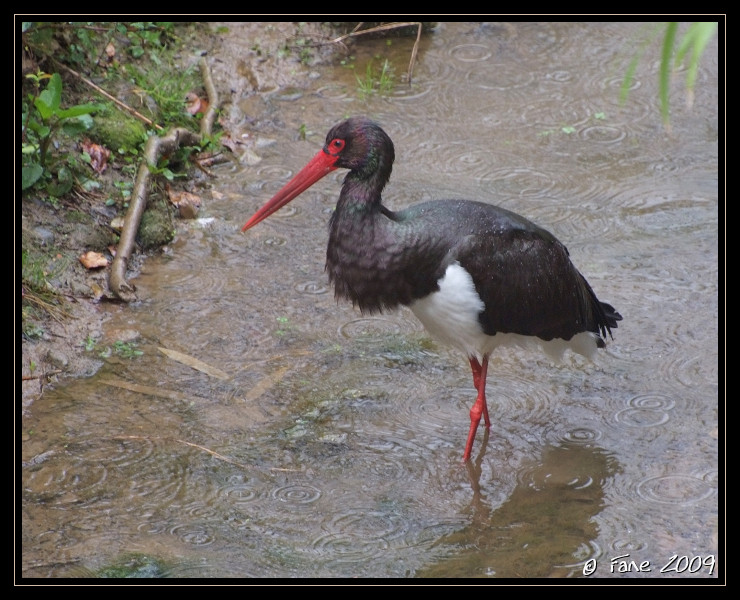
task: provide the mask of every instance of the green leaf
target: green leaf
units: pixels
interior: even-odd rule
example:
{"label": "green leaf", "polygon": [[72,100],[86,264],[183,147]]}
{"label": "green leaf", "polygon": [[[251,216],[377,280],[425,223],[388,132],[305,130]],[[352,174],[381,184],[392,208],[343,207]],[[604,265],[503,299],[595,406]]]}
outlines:
{"label": "green leaf", "polygon": [[72,172],[65,167],[62,167],[57,174],[58,180],[57,184],[49,184],[47,187],[47,191],[51,196],[60,197],[67,193],[72,187],[74,183],[74,178]]}
{"label": "green leaf", "polygon": [[51,132],[51,130],[49,126],[40,123],[34,119],[30,119],[28,123],[28,128],[34,132],[40,138],[45,138],[49,136]]}
{"label": "green leaf", "polygon": [[92,118],[88,115],[82,115],[82,116],[63,122],[62,128],[65,133],[72,136],[82,133],[92,128],[93,124]]}
{"label": "green leaf", "polygon": [[45,90],[40,93],[39,97],[35,100],[35,105],[41,114],[43,119],[46,120],[52,116],[59,108],[61,101],[61,97],[62,83],[61,78],[58,73],[53,73]]}
{"label": "green leaf", "polygon": [[620,90],[619,103],[625,104],[631,86],[633,82],[636,69],[640,60],[646,51],[648,46],[663,27],[663,23],[654,23],[644,41],[640,44],[628,66],[624,76]]}
{"label": "green leaf", "polygon": [[47,96],[46,91],[41,92],[40,96],[34,100],[34,105],[44,121],[48,121],[54,113],[54,109],[52,107],[49,103],[51,99]]}
{"label": "green leaf", "polygon": [[22,168],[22,190],[28,189],[37,182],[42,175],[44,170],[40,164],[34,162],[28,165],[24,165]]}
{"label": "green leaf", "polygon": [[689,62],[686,80],[686,86],[689,96],[688,102],[691,106],[693,99],[693,91],[698,71],[698,66],[699,60],[709,42],[715,34],[718,24],[715,22],[698,22],[692,24],[682,39],[676,54],[675,63],[677,65],[682,62],[687,52],[691,49],[691,57]]}
{"label": "green leaf", "polygon": [[37,154],[40,150],[38,144],[24,143],[22,145],[22,154],[26,155]]}
{"label": "green leaf", "polygon": [[58,110],[56,113],[59,119],[66,119],[76,117],[84,116],[102,109],[101,105],[95,104],[85,104],[83,105],[79,105],[63,110]]}

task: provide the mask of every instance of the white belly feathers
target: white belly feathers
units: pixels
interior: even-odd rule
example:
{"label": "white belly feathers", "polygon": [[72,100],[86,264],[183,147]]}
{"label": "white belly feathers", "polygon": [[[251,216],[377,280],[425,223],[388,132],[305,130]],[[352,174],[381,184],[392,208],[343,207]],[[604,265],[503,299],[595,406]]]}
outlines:
{"label": "white belly feathers", "polygon": [[567,341],[560,339],[545,341],[533,336],[508,333],[500,333],[490,336],[484,333],[478,317],[486,307],[476,291],[471,275],[458,263],[454,263],[447,268],[444,275],[438,282],[439,290],[411,304],[410,309],[434,338],[464,352],[470,357],[475,357],[480,360],[499,346],[505,345],[526,346],[536,342],[552,359],[559,360],[567,348],[589,357],[597,350],[596,340],[597,336],[590,332],[579,333]]}

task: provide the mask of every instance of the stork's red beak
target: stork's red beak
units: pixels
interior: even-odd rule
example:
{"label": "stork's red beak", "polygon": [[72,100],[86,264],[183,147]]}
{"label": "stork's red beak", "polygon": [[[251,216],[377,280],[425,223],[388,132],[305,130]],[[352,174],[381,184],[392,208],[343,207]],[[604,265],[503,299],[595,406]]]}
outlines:
{"label": "stork's red beak", "polygon": [[242,228],[243,232],[254,226],[288,203],[320,179],[337,168],[335,164],[339,156],[331,155],[322,148],[299,173],[295,175],[292,179],[249,219]]}

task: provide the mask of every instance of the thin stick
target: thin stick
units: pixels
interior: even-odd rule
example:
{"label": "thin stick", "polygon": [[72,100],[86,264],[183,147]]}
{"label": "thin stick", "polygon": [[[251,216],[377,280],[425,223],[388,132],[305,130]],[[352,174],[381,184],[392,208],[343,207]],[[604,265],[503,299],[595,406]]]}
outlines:
{"label": "thin stick", "polygon": [[423,26],[421,22],[402,22],[400,23],[391,23],[377,26],[362,31],[356,29],[363,24],[361,22],[353,31],[326,42],[319,43],[319,45],[328,44],[340,43],[349,38],[365,34],[399,28],[409,26],[417,26],[417,37],[413,47],[407,75],[407,83],[411,84],[412,73],[416,58]]}
{"label": "thin stick", "polygon": [[150,126],[162,131],[165,130],[161,126],[155,123],[129,106],[117,99],[95,84],[77,72],[65,65],[56,61],[53,62],[66,70],[94,89],[99,93],[123,109]]}
{"label": "thin stick", "polygon": [[200,144],[205,136],[211,134],[210,127],[214,120],[218,103],[218,96],[205,58],[201,58],[200,65],[209,99],[209,107],[201,122],[201,134],[195,133],[183,128],[173,128],[163,137],[151,136],[145,145],[144,156],[140,164],[134,188],[117,249],[111,268],[109,279],[109,287],[112,293],[125,302],[130,302],[136,299],[135,286],[127,281],[125,276],[128,263],[133,251],[135,238],[148,197],[148,185],[151,175],[149,165],[156,165],[159,157],[183,146],[192,146]]}
{"label": "thin stick", "polygon": [[22,376],[22,380],[25,381],[45,378],[52,375],[62,373],[62,370],[50,370],[52,371],[47,371],[38,375],[26,375]]}

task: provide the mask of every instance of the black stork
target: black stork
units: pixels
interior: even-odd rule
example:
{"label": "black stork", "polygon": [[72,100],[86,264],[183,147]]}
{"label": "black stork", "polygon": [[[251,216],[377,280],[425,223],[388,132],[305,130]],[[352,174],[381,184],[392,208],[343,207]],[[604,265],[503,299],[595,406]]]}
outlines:
{"label": "black stork", "polygon": [[338,168],[348,169],[336,207],[330,219],[326,269],[337,298],[349,299],[364,313],[374,313],[407,305],[433,337],[467,354],[478,396],[470,411],[471,423],[462,461],[468,461],[481,417],[491,428],[485,393],[489,355],[498,346],[536,340],[550,355],[561,355],[567,347],[588,357],[605,345],[605,338],[623,317],[609,304],[599,301],[591,287],[571,261],[566,247],[547,231],[515,213],[493,205],[471,200],[431,200],[394,213],[382,204],[381,193],[390,177],[395,155],[393,141],[378,124],[364,117],[353,117],[334,126],[327,135],[325,145],[303,169],[250,218],[241,231],[249,229],[294,199],[318,180]]}

